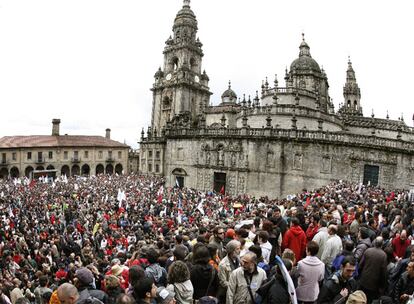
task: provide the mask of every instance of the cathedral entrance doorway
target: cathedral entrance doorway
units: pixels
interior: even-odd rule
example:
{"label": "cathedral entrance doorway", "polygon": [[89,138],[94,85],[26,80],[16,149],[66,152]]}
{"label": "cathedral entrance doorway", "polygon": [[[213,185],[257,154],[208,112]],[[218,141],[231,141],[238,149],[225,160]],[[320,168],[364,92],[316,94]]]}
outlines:
{"label": "cathedral entrance doorway", "polygon": [[184,186],[184,176],[175,176],[176,180],[176,186],[180,188],[183,188]]}
{"label": "cathedral entrance doorway", "polygon": [[379,171],[379,166],[369,165],[365,165],[364,167],[364,171],[363,184],[366,185],[369,183],[372,186],[376,186],[378,185]]}
{"label": "cathedral entrance doorway", "polygon": [[224,194],[225,193],[226,183],[226,173],[218,172],[214,172],[214,187],[213,189],[215,192]]}

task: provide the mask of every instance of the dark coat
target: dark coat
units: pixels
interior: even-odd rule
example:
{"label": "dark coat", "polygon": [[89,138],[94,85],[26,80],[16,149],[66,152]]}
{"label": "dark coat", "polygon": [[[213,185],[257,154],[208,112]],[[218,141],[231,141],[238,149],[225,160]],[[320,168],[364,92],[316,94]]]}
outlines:
{"label": "dark coat", "polygon": [[124,293],[124,291],[121,287],[117,286],[116,288],[107,288],[107,292],[109,301],[109,303],[116,303],[116,300],[120,294]]}
{"label": "dark coat", "polygon": [[338,272],[336,272],[326,281],[324,283],[320,291],[317,302],[319,304],[334,304],[343,297],[340,295],[341,289],[348,288],[348,295],[355,291],[357,289],[357,285],[356,281],[352,278],[347,281],[343,279],[342,275]]}
{"label": "dark coat", "polygon": [[400,296],[404,294],[412,295],[414,291],[414,278],[409,277],[407,272],[405,272],[401,277],[396,285],[394,295],[394,302],[396,303],[400,303]]}
{"label": "dark coat", "polygon": [[382,249],[378,248],[370,248],[365,251],[362,261],[359,266],[360,279],[359,283],[362,288],[372,291],[377,291],[386,287],[387,271],[387,257],[385,253]]}
{"label": "dark coat", "polygon": [[290,302],[290,296],[288,290],[287,285],[282,276],[276,273],[275,278],[275,279],[269,290],[267,295],[265,299],[263,299],[263,303],[268,303],[289,304]]}
{"label": "dark coat", "polygon": [[[199,264],[195,264],[191,269],[190,274],[190,278],[193,285],[194,291],[193,298],[197,300],[202,297],[207,295],[212,296],[216,296],[217,291],[219,286],[218,273],[210,264],[204,265]],[[213,280],[209,288],[208,287],[212,277],[212,275],[214,276]]]}

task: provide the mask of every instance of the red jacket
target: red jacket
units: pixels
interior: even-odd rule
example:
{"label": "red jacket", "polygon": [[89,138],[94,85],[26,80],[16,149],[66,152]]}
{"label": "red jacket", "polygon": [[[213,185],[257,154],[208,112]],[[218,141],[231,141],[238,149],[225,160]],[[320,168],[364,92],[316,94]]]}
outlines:
{"label": "red jacket", "polygon": [[319,225],[311,225],[313,224],[309,225],[306,231],[307,240],[310,241],[311,241],[318,231],[319,227],[320,229]]}
{"label": "red jacket", "polygon": [[305,233],[300,226],[292,226],[285,234],[283,237],[282,246],[283,250],[287,248],[291,249],[294,253],[296,258],[296,263],[300,260],[305,256],[305,252],[307,243],[307,239]]}
{"label": "red jacket", "polygon": [[399,235],[392,240],[392,246],[394,250],[393,253],[394,257],[398,257],[403,258],[405,257],[406,251],[408,247],[410,244],[410,240],[408,239],[402,242]]}

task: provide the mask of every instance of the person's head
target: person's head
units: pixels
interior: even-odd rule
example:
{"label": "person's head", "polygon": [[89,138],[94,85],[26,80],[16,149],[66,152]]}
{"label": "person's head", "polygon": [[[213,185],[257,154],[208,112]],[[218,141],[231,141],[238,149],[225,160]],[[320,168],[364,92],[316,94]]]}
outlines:
{"label": "person's head", "polygon": [[116,304],[134,304],[136,303],[132,296],[123,293],[121,294],[120,294],[116,300]]}
{"label": "person's head", "polygon": [[312,215],[311,220],[311,222],[315,225],[319,224],[320,218],[321,217],[317,214],[313,214],[315,215]]}
{"label": "person's head", "polygon": [[82,267],[77,270],[76,269],[75,276],[77,280],[77,287],[80,287],[89,286],[93,283],[94,279],[93,273],[87,268],[86,267]]}
{"label": "person's head", "polygon": [[365,239],[369,238],[369,233],[367,228],[363,227],[361,227],[359,231],[359,239]]}
{"label": "person's head", "polygon": [[360,290],[358,290],[349,295],[349,296],[347,300],[346,304],[366,304],[367,302],[367,298],[364,292]]}
{"label": "person's head", "polygon": [[261,245],[255,244],[257,245],[251,245],[248,250],[251,252],[255,253],[256,255],[257,261],[260,262],[262,261],[262,250],[260,246]]}
{"label": "person's head", "polygon": [[309,241],[307,245],[306,250],[307,255],[312,256],[316,256],[319,250],[319,246],[317,242],[313,241]]}
{"label": "person's head", "polygon": [[183,243],[183,239],[182,235],[176,235],[175,238],[175,243],[177,244],[181,244]]}
{"label": "person's head", "polygon": [[171,284],[184,282],[190,279],[190,273],[188,268],[186,264],[182,261],[176,261],[170,265],[168,272],[168,282]]}
{"label": "person's head", "polygon": [[335,235],[337,232],[337,226],[335,225],[329,225],[328,230],[329,235]]}
{"label": "person's head", "polygon": [[152,264],[156,263],[158,262],[159,254],[157,250],[155,248],[151,247],[147,250],[146,257],[149,263]]}
{"label": "person's head", "polygon": [[218,246],[216,244],[212,243],[210,244],[208,244],[207,247],[209,250],[211,259],[215,259],[217,257],[218,253]]}
{"label": "person's head", "polygon": [[383,238],[381,236],[377,236],[379,237],[376,237],[373,243],[374,247],[377,248],[382,248],[384,241],[383,243]]}
{"label": "person's head", "polygon": [[77,288],[73,285],[69,283],[64,283],[58,287],[57,292],[58,297],[61,304],[75,304],[79,297],[79,294]]}
{"label": "person's head", "polygon": [[146,278],[148,277],[144,278],[138,282],[133,286],[135,298],[138,300],[139,299],[145,300],[152,299],[156,298],[157,288],[152,278]]}
{"label": "person's head", "polygon": [[[292,270],[293,266],[292,260],[283,258],[282,261],[288,272],[290,272]],[[278,264],[277,268],[277,272],[280,276],[282,273],[282,271],[280,266]]]}
{"label": "person's head", "polygon": [[183,260],[185,259],[188,252],[186,251],[188,251],[185,246],[176,246],[174,250],[173,251],[174,260]]}
{"label": "person's head", "polygon": [[218,303],[218,299],[214,297],[210,296],[204,296],[200,298],[198,302],[200,304],[216,304]]}
{"label": "person's head", "polygon": [[414,276],[414,262],[409,262],[407,266],[407,270],[406,268],[408,275],[411,277],[409,278],[413,278]]}
{"label": "person's head", "polygon": [[342,262],[341,265],[341,269],[342,277],[346,280],[348,280],[352,278],[353,274],[355,271],[356,266],[356,262],[354,258],[352,257],[345,257]]}
{"label": "person's head", "polygon": [[20,297],[22,298],[18,298],[15,302],[15,304],[30,304],[29,298],[28,300],[26,297]]}
{"label": "person's head", "polygon": [[120,287],[120,281],[118,277],[113,275],[106,275],[105,278],[105,286],[109,289],[114,289],[118,287]]}
{"label": "person's head", "polygon": [[135,265],[129,268],[128,276],[130,284],[133,286],[134,284],[140,280],[145,277],[145,273],[144,269],[141,266]]}
{"label": "person's head", "polygon": [[266,231],[260,231],[258,234],[258,238],[259,244],[263,244],[267,242],[269,238],[269,233]]}
{"label": "person's head", "polygon": [[227,255],[232,258],[237,257],[240,255],[241,245],[241,243],[237,240],[231,240],[226,246]]}
{"label": "person's head", "polygon": [[200,245],[200,246],[195,247],[193,253],[193,263],[196,264],[204,264],[204,265],[208,264],[208,263],[210,259],[210,253],[208,248],[204,245]]}
{"label": "person's head", "polygon": [[160,304],[172,304],[176,303],[175,297],[175,293],[174,292],[163,287],[159,287],[156,294],[157,296],[157,303]]}
{"label": "person's head", "polygon": [[292,261],[293,265],[294,264],[296,263],[296,259],[295,254],[291,249],[287,248],[283,251],[282,256],[283,259],[287,259],[291,261]]}
{"label": "person's head", "polygon": [[228,228],[230,229],[227,229],[225,236],[226,238],[231,239],[232,239],[232,240],[236,238],[236,233],[234,229]]}
{"label": "person's head", "polygon": [[298,218],[297,217],[293,217],[292,219],[291,217],[291,226],[299,226],[300,224],[300,222]]}
{"label": "person's head", "polygon": [[401,242],[405,242],[407,239],[407,234],[406,230],[402,230],[401,234],[400,235],[400,240]]}
{"label": "person's head", "polygon": [[224,229],[220,226],[216,226],[213,230],[213,234],[216,239],[220,240],[220,241],[224,239],[224,233],[225,235]]}
{"label": "person's head", "polygon": [[281,211],[279,207],[275,207],[274,209],[273,216],[274,217],[277,219],[281,216]]}
{"label": "person's head", "polygon": [[21,287],[22,283],[18,278],[14,278],[12,281],[13,285],[16,287]]}
{"label": "person's head", "polygon": [[349,252],[352,252],[354,248],[354,244],[353,241],[349,240],[348,240],[344,242],[344,249]]}
{"label": "person's head", "polygon": [[252,273],[254,272],[256,268],[257,260],[256,254],[252,252],[247,252],[241,259],[241,265],[246,272]]}
{"label": "person's head", "polygon": [[42,275],[39,279],[39,285],[42,287],[46,287],[48,283],[48,277],[44,275]]}

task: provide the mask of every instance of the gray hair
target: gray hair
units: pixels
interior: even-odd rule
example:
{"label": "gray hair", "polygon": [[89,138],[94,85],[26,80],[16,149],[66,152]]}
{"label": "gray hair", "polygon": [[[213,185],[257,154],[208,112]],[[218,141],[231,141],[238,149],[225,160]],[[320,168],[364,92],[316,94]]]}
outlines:
{"label": "gray hair", "polygon": [[241,243],[237,240],[231,240],[226,246],[226,250],[228,254],[229,254],[233,253],[236,249],[237,247],[241,246]]}
{"label": "gray hair", "polygon": [[373,244],[375,247],[376,248],[381,248],[383,245],[383,237],[379,236],[374,240]]}

